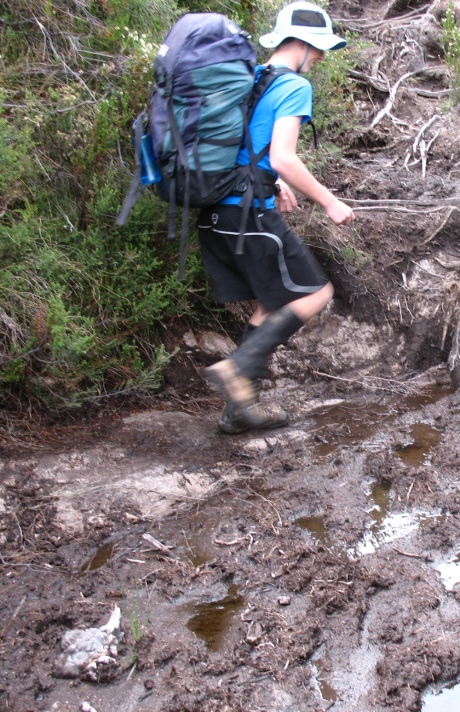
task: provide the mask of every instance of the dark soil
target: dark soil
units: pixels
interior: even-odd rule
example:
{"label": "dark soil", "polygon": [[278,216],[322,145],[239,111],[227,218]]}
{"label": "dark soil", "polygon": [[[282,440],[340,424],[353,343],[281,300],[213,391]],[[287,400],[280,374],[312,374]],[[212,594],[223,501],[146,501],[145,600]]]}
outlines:
{"label": "dark soil", "polygon": [[[370,42],[356,77],[355,101],[360,120],[345,157],[329,171],[328,183],[357,209],[352,251],[344,251],[346,231],[319,221],[313,238],[305,227],[312,208],[305,203],[291,221],[315,248],[337,289],[334,305],[276,352],[263,385],[261,399],[282,401],[291,416],[286,428],[231,437],[219,433],[216,422],[223,402],[207,389],[199,372],[217,356],[177,330],[180,351],[165,376],[165,388],[155,401],[134,412],[129,404],[77,423],[69,420],[44,427],[29,421],[10,421],[2,444],[0,468],[1,636],[0,711],[168,712],[315,712],[331,709],[341,712],[418,712],[427,693],[457,680],[460,673],[460,576],[454,567],[460,556],[460,392],[451,376],[458,310],[458,178],[460,151],[458,108],[447,107],[445,72],[442,68],[439,18],[445,3],[389,2],[331,2],[331,13]],[[98,660],[92,682],[84,668],[73,678],[60,677],[61,637],[68,631],[103,627],[117,605],[121,612],[121,633],[111,660]],[[431,68],[402,83],[389,116],[371,126],[399,78],[422,67]],[[440,117],[418,137],[430,146],[423,161],[413,142],[434,115]]]}

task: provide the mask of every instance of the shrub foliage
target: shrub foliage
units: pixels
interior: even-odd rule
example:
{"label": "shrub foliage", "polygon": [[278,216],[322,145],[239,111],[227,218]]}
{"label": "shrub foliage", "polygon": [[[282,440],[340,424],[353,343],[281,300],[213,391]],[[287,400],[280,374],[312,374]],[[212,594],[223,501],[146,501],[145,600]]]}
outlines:
{"label": "shrub foliage", "polygon": [[140,199],[123,229],[114,224],[130,180],[132,168],[130,134],[131,121],[146,104],[151,84],[151,64],[160,42],[174,20],[188,9],[223,11],[254,32],[265,31],[280,5],[273,0],[230,2],[191,0],[188,4],[174,0],[14,0],[0,0],[0,166],[0,396],[5,405],[19,398],[57,411],[118,392],[147,393],[158,388],[161,369],[169,357],[161,342],[165,326],[174,318],[201,319],[208,303],[215,309],[194,241],[191,235],[185,282],[176,281],[178,243],[167,240],[167,209],[150,192]]}

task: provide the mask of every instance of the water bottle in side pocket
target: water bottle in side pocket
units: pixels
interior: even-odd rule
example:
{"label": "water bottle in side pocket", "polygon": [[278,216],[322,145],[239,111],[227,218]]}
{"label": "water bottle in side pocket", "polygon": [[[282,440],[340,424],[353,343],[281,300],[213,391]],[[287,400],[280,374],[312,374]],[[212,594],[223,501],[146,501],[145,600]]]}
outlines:
{"label": "water bottle in side pocket", "polygon": [[133,142],[137,150],[136,143],[139,142],[139,157],[141,169],[141,173],[140,182],[144,185],[154,184],[161,181],[162,177],[155,158],[152,140],[150,134],[145,131],[145,126],[137,127],[137,123],[140,119],[139,117],[133,124]]}

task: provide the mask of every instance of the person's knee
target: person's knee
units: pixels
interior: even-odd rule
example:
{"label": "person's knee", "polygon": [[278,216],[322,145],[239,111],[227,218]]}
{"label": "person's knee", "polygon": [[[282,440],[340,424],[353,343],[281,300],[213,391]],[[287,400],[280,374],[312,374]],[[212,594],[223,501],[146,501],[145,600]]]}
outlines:
{"label": "person's knee", "polygon": [[327,301],[325,302],[328,303],[333,298],[334,294],[334,288],[333,283],[329,282],[321,289],[324,290],[324,296]]}
{"label": "person's knee", "polygon": [[312,295],[314,298],[314,300],[318,305],[320,309],[324,308],[332,299],[334,295],[334,288],[331,282],[329,282],[322,287]]}
{"label": "person's knee", "polygon": [[323,309],[324,309],[333,297],[334,293],[333,283],[329,282],[328,283],[315,292],[309,295],[303,297],[290,303],[290,306],[293,312],[304,322],[317,314]]}

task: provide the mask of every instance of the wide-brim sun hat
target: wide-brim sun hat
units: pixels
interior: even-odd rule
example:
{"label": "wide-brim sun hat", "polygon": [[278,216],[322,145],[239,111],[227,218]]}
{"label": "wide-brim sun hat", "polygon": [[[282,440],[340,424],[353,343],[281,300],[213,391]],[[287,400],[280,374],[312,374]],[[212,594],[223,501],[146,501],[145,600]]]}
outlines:
{"label": "wide-brim sun hat", "polygon": [[334,34],[330,17],[321,7],[309,2],[300,1],[289,4],[278,13],[275,27],[273,31],[260,37],[259,42],[264,48],[275,48],[284,40],[290,37],[299,39],[322,51],[341,49],[347,45],[346,40]]}

